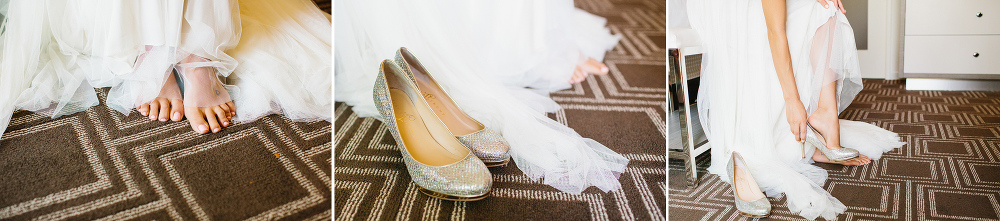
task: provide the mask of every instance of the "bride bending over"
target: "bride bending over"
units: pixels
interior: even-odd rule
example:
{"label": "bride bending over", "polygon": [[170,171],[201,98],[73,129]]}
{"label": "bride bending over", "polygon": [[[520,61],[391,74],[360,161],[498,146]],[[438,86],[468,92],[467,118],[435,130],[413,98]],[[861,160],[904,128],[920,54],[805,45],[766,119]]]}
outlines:
{"label": "bride bending over", "polygon": [[809,219],[820,217],[831,221],[847,207],[822,188],[827,177],[827,171],[811,164],[815,162],[860,166],[868,164],[885,152],[903,145],[897,134],[867,123],[837,119],[838,115],[851,103],[862,87],[854,36],[840,0],[705,0],[690,2],[688,7],[692,25],[700,34],[704,43],[703,68],[698,100],[702,123],[712,145],[712,164],[708,171],[721,176],[722,180],[733,184],[736,206],[740,214],[756,218],[769,216],[771,206],[766,197],[778,197],[785,193],[789,210]]}

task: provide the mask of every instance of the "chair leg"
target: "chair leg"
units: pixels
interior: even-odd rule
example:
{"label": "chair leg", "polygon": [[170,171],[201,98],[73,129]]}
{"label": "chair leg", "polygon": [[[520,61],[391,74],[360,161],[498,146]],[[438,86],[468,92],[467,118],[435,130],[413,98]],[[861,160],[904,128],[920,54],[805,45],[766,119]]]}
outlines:
{"label": "chair leg", "polygon": [[683,101],[682,106],[679,112],[679,121],[681,132],[683,154],[685,159],[685,163],[686,179],[688,188],[692,188],[698,185],[697,165],[695,160],[694,149],[693,131],[691,117],[691,111],[690,107],[691,103],[688,93],[689,89],[687,83],[686,62],[681,49],[674,49],[670,51],[673,56],[675,66],[678,73],[674,76],[680,76],[676,83],[678,84],[677,97]]}

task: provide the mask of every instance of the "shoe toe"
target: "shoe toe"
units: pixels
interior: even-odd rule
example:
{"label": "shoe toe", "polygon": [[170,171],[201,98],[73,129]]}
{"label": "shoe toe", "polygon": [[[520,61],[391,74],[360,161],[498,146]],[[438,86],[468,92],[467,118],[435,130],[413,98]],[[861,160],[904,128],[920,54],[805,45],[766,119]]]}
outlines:
{"label": "shoe toe", "polygon": [[[424,188],[434,192],[456,197],[474,197],[481,196],[489,192],[492,184],[492,175],[484,164],[474,156],[470,154],[463,160],[453,164],[439,167],[429,167],[421,165],[411,169],[410,170],[411,177],[415,183]],[[415,166],[418,164],[410,164]]]}
{"label": "shoe toe", "polygon": [[771,208],[770,203],[766,197],[752,201],[744,201],[736,199],[737,203],[736,204],[738,210],[743,213],[756,216],[765,216],[770,214]]}
{"label": "shoe toe", "polygon": [[488,128],[487,128],[480,131],[466,135],[457,137],[461,143],[470,148],[475,155],[484,162],[491,163],[502,162],[510,158],[509,152],[510,146],[505,140],[502,135]]}

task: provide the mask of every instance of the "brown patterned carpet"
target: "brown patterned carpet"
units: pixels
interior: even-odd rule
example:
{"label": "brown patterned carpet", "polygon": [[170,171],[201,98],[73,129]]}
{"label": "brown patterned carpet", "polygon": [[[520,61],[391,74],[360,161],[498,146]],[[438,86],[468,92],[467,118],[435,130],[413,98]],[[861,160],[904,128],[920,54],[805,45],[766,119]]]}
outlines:
{"label": "brown patterned carpet", "polygon": [[335,181],[334,186],[335,216],[339,220],[405,220],[409,219],[456,220],[665,220],[666,202],[665,81],[665,2],[650,0],[576,0],[577,7],[607,18],[612,32],[621,34],[625,37],[606,57],[605,62],[611,69],[610,75],[593,77],[569,89],[553,93],[552,97],[565,109],[549,116],[573,128],[582,136],[592,138],[632,160],[620,180],[623,190],[605,193],[596,188],[589,188],[580,195],[566,194],[538,182],[532,182],[512,164],[505,167],[492,169],[494,180],[492,195],[484,200],[472,202],[455,202],[438,200],[419,193],[410,180],[395,142],[382,123],[373,118],[357,118],[346,104],[339,103],[335,108]]}
{"label": "brown patterned carpet", "polygon": [[[102,104],[86,111],[53,119],[27,111],[16,112],[10,126],[0,140],[0,219],[77,220],[107,219],[112,220],[207,220],[229,220],[249,218],[311,220],[330,219],[330,172],[331,126],[329,122],[294,123],[279,115],[272,115],[251,123],[231,126],[216,134],[198,135],[191,130],[187,122],[153,122],[134,111],[127,117]],[[98,89],[98,94],[103,103],[107,89]]]}
{"label": "brown patterned carpet", "polygon": [[[829,171],[830,177],[824,187],[848,207],[848,211],[837,218],[843,220],[996,220],[1000,219],[1000,137],[1000,92],[950,91],[906,91],[903,81],[870,80],[865,79],[863,90],[840,117],[844,119],[867,122],[898,133],[907,144],[901,148],[888,152],[879,160],[862,167],[827,165],[821,166]],[[670,160],[670,220],[732,220],[743,219],[734,208],[731,187],[714,175],[705,176],[697,188],[684,189],[682,161]],[[789,212],[783,199],[772,199],[773,214],[769,219],[784,220],[797,220],[802,218]],[[710,154],[706,153],[699,158],[702,172],[707,168]]]}
{"label": "brown patterned carpet", "polygon": [[[134,111],[127,117],[104,106],[107,89],[97,89],[102,104],[82,112],[53,119],[27,111],[15,112],[12,121],[0,140],[0,220],[240,220],[244,219],[289,220],[331,220],[331,124],[327,121],[295,123],[280,115],[271,115],[250,123],[231,126],[216,134],[198,135],[191,130],[187,122],[153,122]],[[329,12],[329,1],[319,1],[324,11]]]}

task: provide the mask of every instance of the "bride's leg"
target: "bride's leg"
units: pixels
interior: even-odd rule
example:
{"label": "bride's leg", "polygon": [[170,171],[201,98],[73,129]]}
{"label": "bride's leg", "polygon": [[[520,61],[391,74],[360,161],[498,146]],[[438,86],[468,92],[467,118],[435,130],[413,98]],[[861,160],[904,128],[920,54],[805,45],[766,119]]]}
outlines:
{"label": "bride's leg", "polygon": [[[823,67],[821,77],[826,78],[823,82],[828,82],[820,88],[819,97],[817,108],[809,117],[807,121],[823,135],[827,148],[832,149],[840,149],[840,129],[836,94],[837,78],[837,74],[829,67],[829,63],[831,54],[832,40],[835,27],[835,18],[831,17],[827,22],[818,29],[813,41],[810,57],[813,67]],[[846,165],[863,165],[869,163],[871,159],[866,156],[862,155],[853,160],[840,163]],[[824,155],[816,151],[813,156],[814,161],[829,163],[829,159]]]}
{"label": "bride's leg", "polygon": [[[836,86],[837,82],[834,81],[822,87],[820,91],[819,101],[817,110],[809,117],[808,122],[820,132],[824,136],[826,144],[830,149],[835,149],[844,148],[840,146],[840,130],[839,119],[837,113]],[[838,163],[845,165],[865,165],[871,162],[871,158],[861,154],[859,157],[849,161]],[[829,159],[817,150],[813,155],[813,160],[825,163],[831,163]]]}

